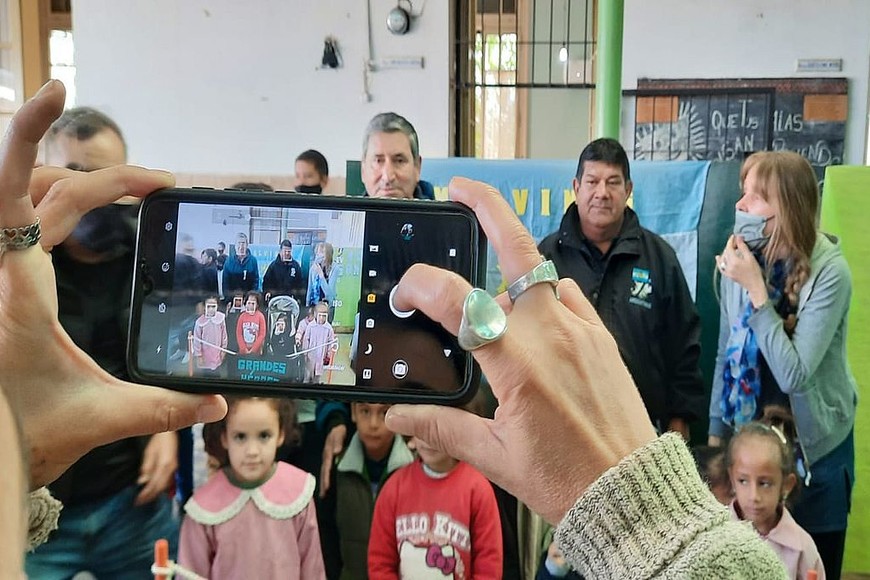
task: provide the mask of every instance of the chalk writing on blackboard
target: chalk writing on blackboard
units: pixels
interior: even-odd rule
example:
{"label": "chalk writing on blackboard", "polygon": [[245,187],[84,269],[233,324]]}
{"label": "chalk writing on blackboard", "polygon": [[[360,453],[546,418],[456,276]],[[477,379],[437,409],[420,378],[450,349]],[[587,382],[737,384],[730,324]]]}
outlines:
{"label": "chalk writing on blackboard", "polygon": [[697,159],[720,160],[742,159],[753,152],[764,150],[788,150],[797,152],[808,159],[821,180],[826,166],[843,163],[847,104],[845,79],[670,80],[660,81],[645,80],[639,82],[636,93],[634,154],[637,159],[664,160]]}

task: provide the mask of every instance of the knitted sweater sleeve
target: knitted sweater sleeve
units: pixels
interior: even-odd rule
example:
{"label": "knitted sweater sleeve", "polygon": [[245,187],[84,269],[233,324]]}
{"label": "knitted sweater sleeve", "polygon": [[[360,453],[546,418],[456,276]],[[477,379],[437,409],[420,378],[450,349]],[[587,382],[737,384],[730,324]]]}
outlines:
{"label": "knitted sweater sleeve", "polygon": [[28,550],[33,550],[40,545],[46,542],[50,533],[58,527],[58,518],[63,505],[51,495],[47,488],[43,487],[30,493],[28,497],[28,517],[29,521],[28,528]]}
{"label": "knitted sweater sleeve", "polygon": [[565,556],[575,569],[588,578],[769,578],[786,578],[785,569],[775,554],[745,522],[732,522],[727,508],[718,503],[698,475],[692,457],[679,435],[669,433],[637,450],[594,482],[567,513],[555,532],[556,539]]}

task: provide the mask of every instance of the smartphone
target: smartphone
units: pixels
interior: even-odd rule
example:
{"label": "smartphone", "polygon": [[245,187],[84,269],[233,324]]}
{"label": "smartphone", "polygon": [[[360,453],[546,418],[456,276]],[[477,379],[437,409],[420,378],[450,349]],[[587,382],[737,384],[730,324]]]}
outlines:
{"label": "smartphone", "polygon": [[390,294],[409,266],[424,263],[454,271],[478,288],[485,283],[486,239],[472,211],[458,203],[411,200],[395,200],[230,190],[166,189],[146,197],[140,209],[128,348],[128,368],[134,381],[196,392],[387,402],[423,402],[458,405],[475,394],[481,374],[471,355],[460,348],[455,337],[419,311],[409,315],[391,308]]}

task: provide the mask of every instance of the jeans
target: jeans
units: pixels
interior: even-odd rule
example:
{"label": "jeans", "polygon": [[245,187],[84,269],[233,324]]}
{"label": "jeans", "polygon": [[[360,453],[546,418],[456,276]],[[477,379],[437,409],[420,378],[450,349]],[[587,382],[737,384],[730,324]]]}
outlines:
{"label": "jeans", "polygon": [[64,508],[60,513],[59,528],[51,533],[47,542],[26,556],[25,569],[30,580],[68,579],[80,571],[88,571],[99,579],[125,580],[132,579],[153,580],[154,576],[150,571],[154,556],[154,542],[164,537],[170,542],[170,559],[175,559],[177,551],[179,524],[172,515],[171,500],[163,493],[154,501],[139,507],[133,505],[139,486],[132,485],[103,500]]}

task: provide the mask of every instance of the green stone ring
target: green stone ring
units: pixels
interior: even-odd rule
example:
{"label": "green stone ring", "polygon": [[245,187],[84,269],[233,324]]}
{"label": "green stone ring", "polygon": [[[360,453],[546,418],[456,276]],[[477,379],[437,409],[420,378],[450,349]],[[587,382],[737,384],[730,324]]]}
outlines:
{"label": "green stone ring", "polygon": [[501,338],[507,330],[507,317],[502,309],[494,299],[484,290],[476,288],[469,292],[464,301],[461,321],[458,336],[459,346],[466,351],[472,351]]}

